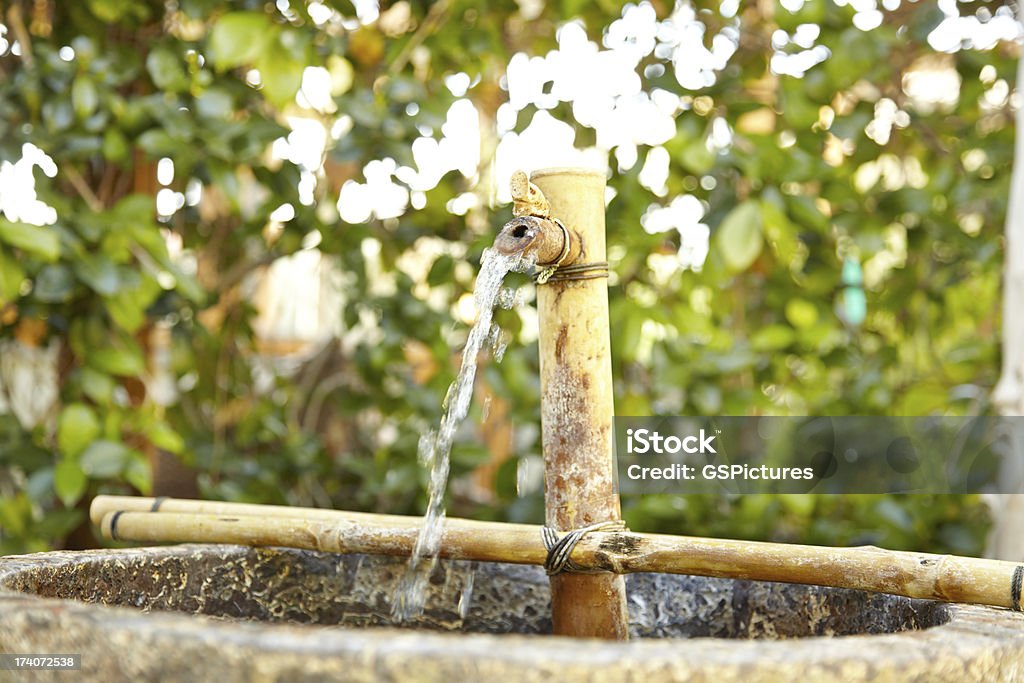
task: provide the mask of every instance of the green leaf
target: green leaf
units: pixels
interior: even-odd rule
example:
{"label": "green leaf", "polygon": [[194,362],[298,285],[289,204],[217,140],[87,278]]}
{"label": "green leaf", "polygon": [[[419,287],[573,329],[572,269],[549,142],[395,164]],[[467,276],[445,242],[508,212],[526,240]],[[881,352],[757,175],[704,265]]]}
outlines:
{"label": "green leaf", "polygon": [[189,88],[190,82],[181,59],[172,51],[164,47],[158,47],[149,53],[146,60],[146,69],[157,88],[164,91],[173,92],[182,92]]}
{"label": "green leaf", "polygon": [[145,363],[141,350],[137,348],[103,348],[91,350],[87,355],[86,362],[95,369],[114,375],[130,377],[141,375],[145,370]]}
{"label": "green leaf", "polygon": [[807,227],[822,231],[828,229],[829,223],[828,219],[817,206],[812,198],[805,195],[787,196],[786,202],[790,214],[795,221],[802,224]]}
{"label": "green leaf", "polygon": [[99,101],[96,85],[88,76],[80,75],[74,80],[71,90],[71,100],[73,109],[76,115],[80,119],[86,119],[96,111]]}
{"label": "green leaf", "polygon": [[122,443],[105,440],[100,440],[92,443],[81,455],[80,464],[84,473],[91,477],[100,479],[114,477],[121,473],[129,464],[132,460],[132,451]]}
{"label": "green leaf", "polygon": [[20,535],[25,531],[27,521],[31,521],[32,511],[31,502],[23,491],[11,497],[0,498],[0,528],[4,528],[5,532]]}
{"label": "green leaf", "polygon": [[22,249],[50,262],[56,261],[60,254],[60,244],[57,232],[53,227],[32,225],[27,223],[10,221],[0,217],[0,240],[12,246]]}
{"label": "green leaf", "polygon": [[230,93],[226,90],[222,88],[210,88],[196,98],[196,108],[201,117],[212,119],[220,121],[227,119],[233,110],[234,104]]}
{"label": "green leaf", "polygon": [[60,451],[66,456],[73,458],[77,456],[100,435],[100,423],[93,410],[87,405],[80,403],[73,403],[68,405],[62,410],[58,419],[57,440]]}
{"label": "green leaf", "polygon": [[795,340],[795,334],[792,328],[785,325],[780,325],[776,324],[765,327],[758,330],[752,335],[750,340],[752,348],[758,351],[772,351],[782,349],[787,347]]}
{"label": "green leaf", "polygon": [[760,207],[758,201],[748,200],[736,207],[725,216],[716,234],[716,244],[728,269],[734,273],[744,271],[755,261],[762,251],[764,243]]}
{"label": "green leaf", "polygon": [[132,333],[138,330],[146,321],[145,308],[136,305],[132,298],[134,293],[125,291],[116,297],[105,300],[105,306],[114,323],[126,331]]}
{"label": "green leaf", "polygon": [[66,507],[70,508],[76,505],[85,492],[88,483],[87,476],[77,461],[69,459],[63,459],[56,466],[54,472],[54,488],[58,497]]}
{"label": "green leaf", "polygon": [[216,69],[220,71],[251,63],[261,55],[274,37],[278,27],[273,24],[269,16],[262,12],[234,12],[223,15],[217,22],[210,35],[208,52],[212,63]]}
{"label": "green leaf", "polygon": [[791,81],[787,79],[784,83],[780,97],[783,117],[786,124],[797,130],[808,129],[817,122],[819,114],[817,105],[807,96],[806,89],[802,81]]}
{"label": "green leaf", "polygon": [[55,132],[59,131],[63,131],[70,127],[74,122],[74,113],[69,99],[64,99],[60,101],[47,100],[42,107],[42,117],[46,127]]}
{"label": "green leaf", "polygon": [[788,321],[796,328],[809,328],[817,322],[819,316],[818,311],[814,304],[803,299],[795,298],[787,302],[785,310],[785,314]]}
{"label": "green leaf", "polygon": [[777,256],[781,262],[788,265],[796,254],[798,241],[796,228],[785,213],[785,205],[784,200],[778,191],[773,188],[768,188],[763,194],[761,204],[761,212],[765,236]]}
{"label": "green leaf", "polygon": [[[801,329],[799,338],[802,344],[813,349],[819,353],[828,353],[843,342],[843,332],[831,319],[820,321],[813,325]],[[923,413],[904,413],[908,414],[925,414]]]}
{"label": "green leaf", "polygon": [[24,486],[24,490],[32,501],[38,504],[46,504],[52,497],[54,490],[54,468],[48,466],[44,466],[40,469],[36,469],[28,478]]}
{"label": "green leaf", "polygon": [[123,133],[119,130],[115,128],[110,128],[105,132],[102,147],[102,153],[107,160],[115,162],[120,162],[126,160],[130,149],[127,141]]}
{"label": "green leaf", "polygon": [[442,254],[433,263],[427,277],[427,283],[431,286],[437,286],[454,281],[454,260],[450,255]]}
{"label": "green leaf", "polygon": [[94,15],[99,19],[107,23],[115,23],[128,13],[131,8],[132,3],[127,3],[120,0],[88,0],[87,4]]}
{"label": "green leaf", "polygon": [[176,154],[179,150],[179,145],[174,139],[163,130],[159,129],[152,129],[143,133],[138,137],[137,142],[140,148],[153,156],[162,156]]}
{"label": "green leaf", "polygon": [[698,175],[702,175],[709,171],[714,165],[715,161],[715,154],[708,147],[705,139],[702,137],[688,144],[682,151],[680,158],[683,166],[692,173]]}
{"label": "green leaf", "polygon": [[116,293],[120,285],[120,279],[115,264],[104,254],[96,254],[86,253],[79,256],[73,267],[79,278],[98,294],[108,296]]}
{"label": "green leaf", "polygon": [[263,86],[263,91],[267,99],[276,106],[283,107],[292,102],[301,84],[305,65],[275,50],[267,50],[257,63]]}
{"label": "green leaf", "polygon": [[111,402],[116,384],[113,378],[106,374],[89,367],[82,367],[80,382],[81,380],[82,391],[92,400],[102,405],[107,405]]}
{"label": "green leaf", "polygon": [[110,212],[111,218],[116,221],[120,226],[125,228],[141,226],[147,229],[151,228],[155,229],[154,217],[155,209],[152,196],[140,193],[133,193],[119,200]]}
{"label": "green leaf", "polygon": [[5,251],[0,251],[0,306],[13,301],[18,298],[21,289],[21,285],[25,277],[25,272],[21,265],[11,256]]}
{"label": "green leaf", "polygon": [[146,435],[149,441],[159,448],[172,453],[178,454],[184,451],[185,445],[184,441],[180,435],[168,425],[164,423],[157,423],[149,426],[146,431]]}
{"label": "green leaf", "polygon": [[107,310],[115,324],[130,333],[134,333],[145,323],[147,310],[160,293],[160,287],[153,277],[136,277],[138,285],[122,287],[114,296],[106,298],[105,303]]}
{"label": "green leaf", "polygon": [[352,64],[343,57],[336,55],[330,55],[326,61],[326,67],[330,75],[331,83],[331,94],[336,97],[344,94],[350,90],[354,82],[354,70]]}
{"label": "green leaf", "polygon": [[187,299],[194,303],[203,305],[207,298],[207,293],[193,276],[185,273],[175,264],[170,264],[169,271],[174,277],[177,285],[177,291]]}
{"label": "green leaf", "polygon": [[48,265],[41,269],[34,283],[33,296],[44,303],[60,303],[68,301],[72,296],[76,283],[75,279],[70,269],[62,263],[53,265]]}
{"label": "green leaf", "polygon": [[148,462],[142,458],[136,457],[130,461],[126,470],[124,476],[127,481],[144,495],[149,495],[152,491],[152,473],[151,468]]}

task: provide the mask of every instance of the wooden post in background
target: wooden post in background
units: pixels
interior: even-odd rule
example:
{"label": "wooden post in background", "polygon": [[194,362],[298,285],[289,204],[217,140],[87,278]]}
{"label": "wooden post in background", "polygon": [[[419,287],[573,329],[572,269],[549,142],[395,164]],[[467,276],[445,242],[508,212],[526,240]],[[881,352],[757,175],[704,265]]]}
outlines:
{"label": "wooden post in background", "polygon": [[[613,403],[607,277],[583,280],[553,281],[537,286],[542,414],[542,437],[545,466],[546,525],[564,532],[594,523],[621,519],[620,506],[615,484],[612,425]],[[584,574],[562,573],[551,577],[554,634],[624,640],[629,636],[624,577],[611,574]],[[546,169],[533,174],[532,179],[550,203],[551,216],[558,219],[581,240],[581,251],[571,265],[605,262],[605,173],[581,169]]]}

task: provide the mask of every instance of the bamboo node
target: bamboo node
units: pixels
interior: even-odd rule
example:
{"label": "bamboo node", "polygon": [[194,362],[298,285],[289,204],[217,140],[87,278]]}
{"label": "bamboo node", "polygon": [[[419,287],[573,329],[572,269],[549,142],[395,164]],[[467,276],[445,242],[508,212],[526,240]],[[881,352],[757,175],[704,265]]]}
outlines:
{"label": "bamboo node", "polygon": [[567,570],[577,573],[602,573],[603,570],[584,569],[570,560],[572,552],[581,539],[589,533],[597,531],[628,531],[623,520],[617,520],[597,523],[569,531],[563,536],[559,538],[557,530],[547,526],[542,527],[541,533],[544,544],[548,552],[545,560],[544,567],[548,575],[555,575]]}

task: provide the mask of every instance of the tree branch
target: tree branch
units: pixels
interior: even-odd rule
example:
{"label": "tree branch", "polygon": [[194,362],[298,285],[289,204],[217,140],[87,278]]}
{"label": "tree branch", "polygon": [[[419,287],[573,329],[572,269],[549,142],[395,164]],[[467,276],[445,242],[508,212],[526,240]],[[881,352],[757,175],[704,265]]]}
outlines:
{"label": "tree branch", "polygon": [[402,49],[388,68],[388,73],[393,76],[401,72],[407,64],[414,50],[425,41],[427,37],[435,31],[442,23],[451,4],[451,0],[439,0],[432,4],[423,22]]}
{"label": "tree branch", "polygon": [[87,205],[92,212],[99,213],[105,209],[103,202],[99,199],[79,172],[73,165],[68,164],[61,167],[61,169],[68,181]]}
{"label": "tree branch", "polygon": [[280,254],[272,253],[267,253],[255,260],[251,261],[244,261],[237,264],[224,275],[218,282],[216,288],[217,295],[223,294],[229,291],[237,285],[251,272],[261,267],[271,264],[280,257]]}
{"label": "tree branch", "polygon": [[21,48],[21,56],[27,67],[32,68],[34,65],[34,57],[31,36],[25,25],[22,14],[21,3],[16,1],[12,3],[7,13],[7,21],[13,33]]}

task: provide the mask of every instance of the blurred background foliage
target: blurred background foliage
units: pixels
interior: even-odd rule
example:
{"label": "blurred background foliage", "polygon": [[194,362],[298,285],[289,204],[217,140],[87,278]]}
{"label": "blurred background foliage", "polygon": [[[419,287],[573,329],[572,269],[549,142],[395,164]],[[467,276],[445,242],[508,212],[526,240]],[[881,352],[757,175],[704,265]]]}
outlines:
{"label": "blurred background foliage", "polygon": [[[530,167],[547,163],[529,143],[528,127],[556,120],[575,146],[610,153],[609,256],[617,414],[969,414],[985,412],[997,374],[1002,229],[1012,158],[1017,24],[1000,3],[798,0],[628,4],[566,0],[395,2],[212,0],[3,0],[0,4],[0,265],[0,554],[93,545],[84,509],[94,494],[141,492],[413,514],[424,509],[426,475],[415,456],[419,435],[436,424],[472,314],[466,307],[482,251],[511,213],[502,183],[512,164]],[[970,553],[981,552],[988,519],[977,496],[650,496],[623,500],[626,520],[636,530]],[[485,359],[472,416],[455,446],[448,515],[541,521],[537,336],[527,283],[525,303],[497,314],[510,343],[501,363]],[[599,125],[586,100],[606,75],[600,56],[624,53],[634,92],[602,94],[596,107],[619,118]],[[544,73],[572,43],[591,56],[588,82],[574,92]],[[536,95],[510,102],[511,63],[540,72]],[[465,126],[479,128],[476,154],[460,161],[450,144]],[[656,108],[667,134],[630,115],[635,104]],[[495,160],[506,140],[521,157]]]}

